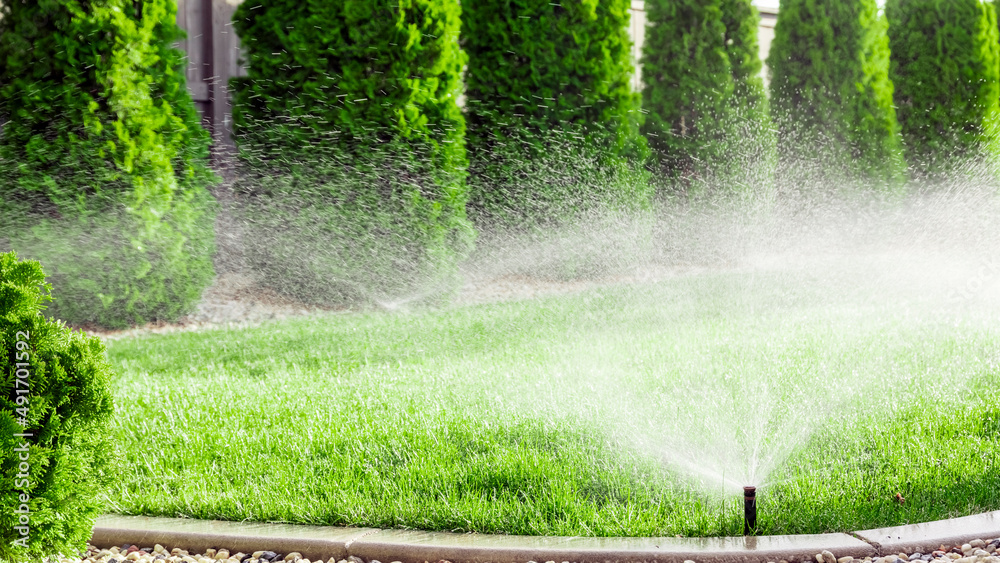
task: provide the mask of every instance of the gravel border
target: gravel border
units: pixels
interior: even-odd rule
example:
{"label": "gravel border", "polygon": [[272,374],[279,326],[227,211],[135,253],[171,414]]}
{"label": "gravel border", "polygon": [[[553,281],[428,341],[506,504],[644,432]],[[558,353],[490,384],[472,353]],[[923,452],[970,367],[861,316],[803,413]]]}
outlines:
{"label": "gravel border", "polygon": [[[168,548],[158,543],[151,547],[141,547],[126,543],[121,546],[100,549],[90,543],[86,552],[77,557],[63,557],[47,560],[53,563],[123,563],[127,561],[150,563],[161,561],[168,563],[268,563],[283,561],[302,563],[324,563],[324,559],[309,560],[299,552],[284,553],[271,550],[259,550],[252,553],[232,552],[225,548],[213,548],[193,553],[178,547]],[[988,540],[975,539],[961,545],[947,546],[943,545],[929,553],[893,553],[883,556],[867,556],[862,558],[849,555],[839,557],[829,550],[821,550],[812,557],[803,559],[801,563],[841,563],[907,563],[916,561],[932,563],[1000,563],[1000,537]],[[345,559],[329,558],[325,563],[381,563],[375,559],[365,559],[352,555]],[[609,553],[610,557],[561,562],[596,561],[608,562],[622,560]],[[765,561],[748,554],[742,556],[732,556],[731,561]],[[798,563],[797,559],[768,559],[768,563]],[[695,556],[695,559],[685,559],[682,563],[691,563],[716,559]],[[678,560],[673,557],[653,560],[667,561]],[[522,560],[517,563],[536,563],[534,560]],[[436,563],[453,563],[442,558]],[[496,561],[508,561],[501,556]],[[399,560],[390,563],[404,563]],[[552,560],[544,563],[557,563]]]}
{"label": "gravel border", "polygon": [[307,563],[445,563],[593,563],[662,561],[672,563],[903,563],[1000,563],[1000,510],[982,514],[932,522],[848,533],[805,535],[692,538],[615,538],[499,535],[335,527],[109,515],[99,517],[86,552],[74,557],[50,558],[51,563],[123,563],[127,561],[182,563],[262,563],[280,561]]}

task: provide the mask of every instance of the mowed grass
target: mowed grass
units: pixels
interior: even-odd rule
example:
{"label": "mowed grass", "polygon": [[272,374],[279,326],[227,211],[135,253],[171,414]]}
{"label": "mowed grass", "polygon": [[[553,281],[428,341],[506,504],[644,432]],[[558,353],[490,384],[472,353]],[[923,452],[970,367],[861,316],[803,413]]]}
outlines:
{"label": "mowed grass", "polygon": [[108,513],[514,534],[602,536],[710,536],[742,534],[742,501],[736,490],[677,470],[667,461],[679,459],[738,480],[740,452],[756,450],[774,463],[758,483],[761,534],[845,531],[917,522],[1000,509],[1000,318],[969,305],[930,306],[895,294],[852,293],[794,275],[733,273],[691,276],[641,285],[608,287],[567,296],[433,310],[345,314],[282,321],[251,328],[152,335],[108,342],[109,356],[118,373],[114,442],[122,460],[121,475],[105,493]]}

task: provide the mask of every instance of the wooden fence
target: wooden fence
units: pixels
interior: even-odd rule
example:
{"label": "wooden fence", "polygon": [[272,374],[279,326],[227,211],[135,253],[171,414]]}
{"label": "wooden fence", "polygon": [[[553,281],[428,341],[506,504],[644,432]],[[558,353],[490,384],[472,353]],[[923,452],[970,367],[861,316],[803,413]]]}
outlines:
{"label": "wooden fence", "polygon": [[236,76],[245,76],[245,69],[239,65],[240,45],[232,24],[232,16],[240,0],[178,0],[177,23],[187,32],[187,39],[179,42],[178,46],[186,52],[188,61],[186,76],[188,88],[203,118],[203,123],[213,136],[214,153],[217,157],[232,146],[231,99],[228,89],[229,79]]}

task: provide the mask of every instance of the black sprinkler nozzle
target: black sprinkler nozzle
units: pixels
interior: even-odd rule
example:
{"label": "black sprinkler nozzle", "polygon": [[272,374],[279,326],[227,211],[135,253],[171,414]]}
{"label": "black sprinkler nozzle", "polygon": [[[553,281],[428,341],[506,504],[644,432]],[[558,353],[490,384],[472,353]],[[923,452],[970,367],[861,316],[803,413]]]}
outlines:
{"label": "black sprinkler nozzle", "polygon": [[752,486],[744,486],[744,535],[756,535],[756,530],[757,509],[756,506],[756,488]]}

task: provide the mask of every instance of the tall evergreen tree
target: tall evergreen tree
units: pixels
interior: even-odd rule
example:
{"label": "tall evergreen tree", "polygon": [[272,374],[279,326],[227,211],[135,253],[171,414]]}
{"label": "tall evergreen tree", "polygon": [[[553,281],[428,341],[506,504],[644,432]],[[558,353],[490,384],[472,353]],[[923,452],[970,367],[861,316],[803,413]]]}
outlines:
{"label": "tall evergreen tree", "polygon": [[644,109],[648,112],[644,130],[657,154],[662,176],[686,189],[702,185],[701,179],[730,190],[748,182],[748,169],[760,165],[769,168],[773,141],[768,124],[767,109],[757,42],[759,15],[749,0],[650,0],[647,4],[647,16],[652,25],[647,31],[642,57]]}
{"label": "tall evergreen tree", "polygon": [[208,167],[209,139],[185,86],[184,57],[172,44],[184,35],[176,23],[175,0],[52,0],[44,2],[4,2],[0,19],[0,212],[5,243],[26,257],[43,261],[57,289],[51,313],[70,323],[94,323],[115,328],[156,319],[174,319],[190,309],[213,279],[214,229],[214,200],[206,188],[217,179]]}
{"label": "tall evergreen tree", "polygon": [[904,172],[899,129],[893,104],[893,86],[888,76],[889,54],[886,19],[879,14],[876,0],[781,0],[774,38],[767,63],[771,74],[770,86],[772,115],[778,128],[779,183],[800,188],[803,182],[822,182],[828,185],[857,180],[861,185],[897,185]]}
{"label": "tall evergreen tree", "polygon": [[980,0],[888,0],[886,7],[892,56],[891,76],[895,86],[895,101],[909,164],[914,175],[923,178],[947,173],[971,157],[985,153],[996,155],[997,149],[997,125],[1000,97],[1000,49],[994,5]]}
{"label": "tall evergreen tree", "polygon": [[458,261],[469,251],[474,234],[465,216],[466,182],[465,121],[457,105],[465,56],[459,48],[460,6],[459,0],[318,0],[247,0],[235,11],[234,24],[248,55],[248,76],[234,80],[234,131],[242,164],[240,210],[250,227],[246,239],[252,250],[251,264],[275,289],[313,303],[365,301],[416,290],[444,289],[452,284]]}
{"label": "tall evergreen tree", "polygon": [[545,0],[471,0],[463,3],[462,44],[469,57],[466,87],[472,190],[470,209],[475,209],[481,220],[499,220],[512,223],[550,219],[570,210],[586,207],[592,203],[641,207],[648,197],[640,183],[611,181],[627,166],[627,159],[644,159],[647,148],[639,132],[639,98],[629,87],[633,69],[629,34],[630,0],[584,0],[562,3]]}
{"label": "tall evergreen tree", "polygon": [[646,4],[648,26],[641,61],[643,81],[643,109],[648,112],[643,129],[659,161],[661,174],[686,186],[704,176],[713,165],[724,159],[726,131],[721,125],[729,120],[729,109],[734,90],[733,72],[727,52],[727,31],[723,17],[722,0],[649,0]]}

